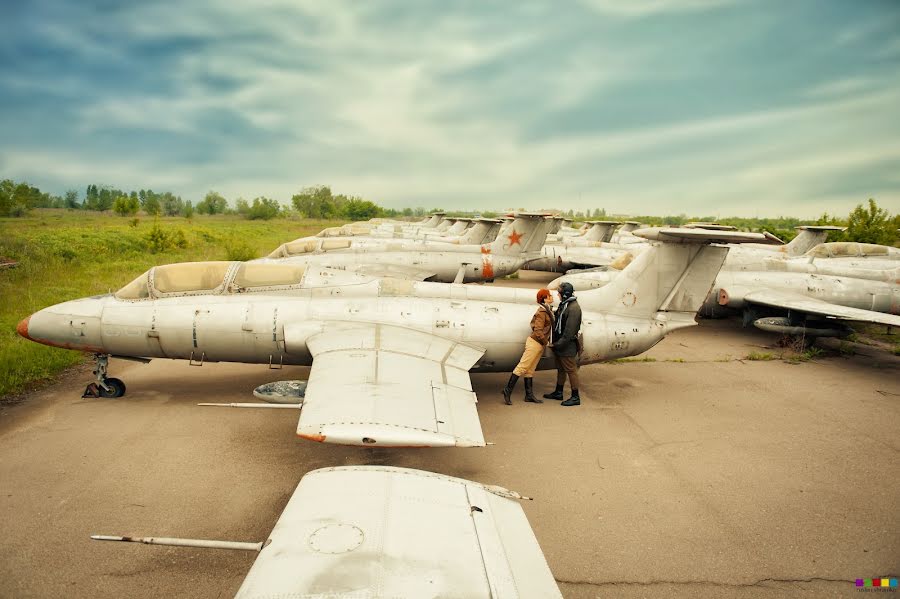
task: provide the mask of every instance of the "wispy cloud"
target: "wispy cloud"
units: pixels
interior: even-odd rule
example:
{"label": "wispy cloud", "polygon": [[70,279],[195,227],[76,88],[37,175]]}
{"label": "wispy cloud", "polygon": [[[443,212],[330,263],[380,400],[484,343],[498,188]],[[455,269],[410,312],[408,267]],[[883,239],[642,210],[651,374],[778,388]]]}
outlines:
{"label": "wispy cloud", "polygon": [[266,194],[286,201],[301,186],[322,183],[394,206],[415,205],[473,208],[519,206],[603,207],[620,212],[752,213],[770,209],[810,216],[821,212],[822,198],[848,209],[875,191],[890,189],[889,173],[900,170],[895,140],[900,139],[900,60],[882,53],[900,41],[900,33],[871,25],[896,17],[890,5],[818,19],[820,3],[798,4],[775,12],[774,5],[713,0],[679,2],[592,0],[564,7],[524,3],[462,7],[440,3],[300,3],[284,0],[260,4],[145,2],[102,11],[81,3],[44,2],[18,10],[11,36],[0,43],[0,89],[0,167],[4,174],[61,190],[94,182],[170,189],[196,198],[212,187],[232,197]]}

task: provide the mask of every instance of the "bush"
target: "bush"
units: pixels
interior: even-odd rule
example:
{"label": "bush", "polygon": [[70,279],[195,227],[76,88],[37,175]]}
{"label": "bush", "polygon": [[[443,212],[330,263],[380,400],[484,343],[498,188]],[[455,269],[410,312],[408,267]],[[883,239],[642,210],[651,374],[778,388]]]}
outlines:
{"label": "bush", "polygon": [[281,206],[276,200],[263,197],[259,197],[254,199],[252,204],[246,214],[246,217],[251,220],[269,220],[279,215],[281,211]]}
{"label": "bush", "polygon": [[188,243],[184,232],[180,229],[170,232],[163,229],[156,221],[153,226],[144,238],[148,245],[148,249],[153,253],[160,253],[165,252],[174,248],[179,248],[183,249],[187,247]]}
{"label": "bush", "polygon": [[145,237],[151,253],[158,253],[166,251],[170,246],[169,234],[160,226],[158,222],[154,222],[152,227]]}
{"label": "bush", "polygon": [[114,202],[112,207],[115,212],[121,216],[132,216],[138,212],[140,206],[137,197],[119,196]]}
{"label": "bush", "polygon": [[226,259],[232,261],[246,261],[254,259],[257,257],[256,252],[246,241],[231,240],[225,244],[226,254]]}

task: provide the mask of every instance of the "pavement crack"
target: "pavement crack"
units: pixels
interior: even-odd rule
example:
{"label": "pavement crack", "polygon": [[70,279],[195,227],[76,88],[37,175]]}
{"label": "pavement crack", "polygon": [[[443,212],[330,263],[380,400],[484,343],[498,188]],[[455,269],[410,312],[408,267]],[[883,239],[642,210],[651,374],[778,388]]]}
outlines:
{"label": "pavement crack", "polygon": [[822,582],[852,585],[855,581],[844,578],[838,579],[819,577],[809,578],[766,578],[746,583],[708,580],[658,580],[636,581],[600,581],[555,579],[560,584],[568,584],[582,586],[604,587],[609,586],[644,586],[667,585],[690,586],[696,585],[732,588],[741,588],[764,587],[768,584],[785,583],[785,584]]}

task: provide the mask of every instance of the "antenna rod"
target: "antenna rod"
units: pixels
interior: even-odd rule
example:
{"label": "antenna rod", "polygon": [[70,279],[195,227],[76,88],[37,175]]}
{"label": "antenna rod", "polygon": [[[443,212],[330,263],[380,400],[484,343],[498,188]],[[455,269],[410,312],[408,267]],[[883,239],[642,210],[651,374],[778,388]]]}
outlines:
{"label": "antenna rod", "polygon": [[141,537],[98,535],[91,535],[91,540],[129,542],[156,545],[191,547],[252,551],[259,552],[265,543],[238,542],[230,541],[176,538],[156,537]]}

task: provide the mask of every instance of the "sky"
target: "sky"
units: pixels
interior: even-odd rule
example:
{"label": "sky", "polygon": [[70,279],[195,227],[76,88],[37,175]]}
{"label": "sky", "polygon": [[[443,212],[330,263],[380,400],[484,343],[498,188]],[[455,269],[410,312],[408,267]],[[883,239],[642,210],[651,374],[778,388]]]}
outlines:
{"label": "sky", "polygon": [[0,178],[23,180],[55,194],[92,184],[173,192],[195,202],[214,189],[229,198],[267,196],[285,203],[304,186],[329,185],[335,193],[360,196],[385,206],[480,210],[517,208],[604,209],[610,214],[816,217],[824,212],[843,215],[871,196],[893,213],[900,212],[900,3],[896,0],[586,0],[566,2],[417,2],[186,1],[34,0],[1,4],[0,15]]}

